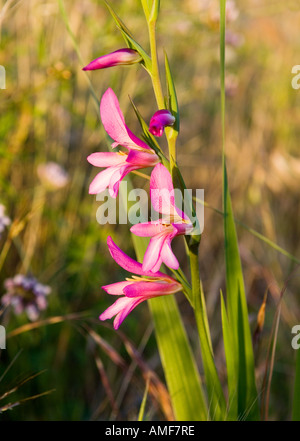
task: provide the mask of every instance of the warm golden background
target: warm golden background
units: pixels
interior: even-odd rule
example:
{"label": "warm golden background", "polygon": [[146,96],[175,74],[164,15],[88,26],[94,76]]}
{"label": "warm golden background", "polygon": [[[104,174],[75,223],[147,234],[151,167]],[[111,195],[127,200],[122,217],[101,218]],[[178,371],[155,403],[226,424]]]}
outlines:
{"label": "warm golden background", "polygon": [[[6,68],[6,90],[0,90],[0,199],[13,223],[0,238],[0,296],[5,293],[3,282],[19,273],[31,273],[42,283],[52,287],[47,309],[40,314],[39,321],[59,316],[57,324],[38,323],[34,329],[25,314],[15,316],[12,309],[4,311],[0,318],[8,333],[7,348],[0,353],[0,396],[15,386],[18,390],[0,401],[0,407],[54,389],[50,394],[27,402],[0,416],[4,420],[45,420],[136,419],[143,395],[147,373],[151,371],[164,381],[147,305],[141,304],[123,324],[117,334],[109,323],[99,323],[98,316],[112,301],[100,286],[120,280],[125,276],[110,257],[106,245],[106,237],[110,233],[121,248],[133,256],[133,249],[126,225],[101,227],[96,220],[96,211],[99,204],[87,191],[96,170],[85,161],[89,153],[107,149],[98,111],[92,96],[90,81],[98,99],[108,87],[112,87],[118,96],[128,125],[137,135],[141,132],[128,98],[130,94],[147,122],[156,109],[151,84],[145,71],[138,66],[113,68],[86,74],[80,69],[96,57],[123,47],[124,43],[104,3],[99,0],[64,0],[65,16],[56,0],[0,0],[0,64]],[[300,260],[299,190],[300,186],[300,91],[292,88],[292,66],[300,64],[300,14],[298,0],[279,1],[240,0],[231,11],[227,25],[226,68],[226,145],[229,180],[235,217]],[[163,61],[163,48],[167,52],[176,84],[181,118],[181,129],[178,145],[178,161],[188,188],[204,188],[206,202],[216,209],[222,209],[219,65],[218,0],[162,0],[158,32],[159,55]],[[296,262],[249,232],[238,224],[237,228],[252,326],[254,331],[257,314],[268,288],[265,326],[256,349],[257,381],[261,387],[270,335],[278,298]],[[270,419],[290,420],[295,352],[291,346],[291,327],[300,323],[299,272],[296,268],[287,283],[281,315],[270,399]],[[212,209],[205,208],[205,226],[200,249],[201,271],[219,370],[226,376],[220,325],[219,293],[224,287],[224,258],[222,216]],[[110,0],[111,4],[140,43],[148,50],[146,26],[140,2],[133,0]],[[37,172],[38,165],[50,161],[58,162],[70,176],[65,188],[50,191],[44,187]],[[146,412],[149,419],[166,419],[166,396],[158,378],[147,402]],[[188,303],[181,294],[177,296],[195,352],[199,353],[195,326]],[[179,238],[173,244],[183,266],[187,271],[182,242]],[[136,185],[148,187],[140,177],[132,176]],[[32,327],[16,335],[17,328],[28,324]],[[21,385],[22,381],[42,371],[40,375]],[[132,353],[128,340],[139,353]]]}

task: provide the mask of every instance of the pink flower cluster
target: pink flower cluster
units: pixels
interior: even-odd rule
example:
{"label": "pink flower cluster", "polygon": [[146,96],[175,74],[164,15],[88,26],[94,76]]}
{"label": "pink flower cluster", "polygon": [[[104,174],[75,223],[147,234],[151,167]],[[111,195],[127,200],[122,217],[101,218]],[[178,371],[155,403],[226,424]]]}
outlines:
{"label": "pink flower cluster", "polygon": [[[176,293],[182,289],[181,284],[171,277],[164,273],[159,271],[163,263],[172,269],[179,269],[179,263],[171,248],[171,242],[175,236],[187,234],[193,227],[189,217],[177,207],[175,203],[174,189],[171,176],[166,167],[160,163],[160,159],[151,147],[137,137],[133,133],[127,126],[117,98],[113,91],[110,87],[102,97],[100,105],[100,115],[105,130],[113,141],[112,148],[123,147],[124,150],[109,152],[99,152],[89,155],[87,159],[90,164],[105,169],[98,173],[91,183],[89,189],[89,194],[97,194],[108,188],[110,196],[116,199],[121,181],[128,173],[134,170],[150,167],[154,167],[150,179],[150,196],[153,207],[162,217],[157,220],[134,225],[131,229],[132,233],[139,236],[151,238],[142,263],[137,262],[128,256],[108,237],[107,243],[111,256],[120,266],[134,275],[124,281],[111,284],[102,287],[108,294],[120,297],[106,310],[99,316],[100,320],[105,320],[114,317],[114,328],[118,329],[121,323],[136,306],[146,300],[156,297]],[[131,50],[123,49],[99,58],[90,63],[84,70],[100,69],[121,64],[130,64],[137,61],[137,55]],[[167,109],[156,111],[150,121],[149,132],[156,136],[162,136],[165,127],[174,124],[175,118]]]}

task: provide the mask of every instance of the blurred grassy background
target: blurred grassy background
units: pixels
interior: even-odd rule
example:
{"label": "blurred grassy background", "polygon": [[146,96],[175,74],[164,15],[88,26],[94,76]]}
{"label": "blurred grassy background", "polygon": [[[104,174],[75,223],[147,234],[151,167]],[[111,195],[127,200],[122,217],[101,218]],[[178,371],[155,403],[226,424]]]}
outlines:
{"label": "blurred grassy background", "polygon": [[[77,314],[76,318],[61,319],[60,323],[44,325],[8,338],[7,349],[1,351],[0,376],[9,368],[0,385],[0,395],[34,373],[45,371],[0,402],[0,406],[54,389],[50,394],[25,403],[1,415],[2,420],[43,420],[136,419],[149,372],[155,373],[164,381],[147,305],[142,303],[126,320],[117,334],[109,323],[99,323],[98,316],[112,301],[99,287],[123,279],[125,274],[112,260],[107,250],[106,237],[110,233],[124,252],[134,255],[127,226],[101,226],[96,222],[97,201],[88,194],[88,186],[97,171],[86,162],[87,154],[107,149],[103,131],[87,80],[56,0],[0,0],[0,64],[6,68],[6,90],[0,90],[0,202],[6,206],[6,212],[19,228],[11,243],[6,232],[0,240],[0,250],[7,249],[0,275],[0,295],[4,293],[4,279],[28,271],[52,289],[47,310],[42,312],[40,319]],[[300,254],[299,202],[300,162],[299,149],[300,91],[291,87],[291,68],[299,62],[299,6],[297,1],[275,1],[239,0],[238,15],[228,22],[226,129],[229,183],[236,217],[299,258]],[[178,144],[178,161],[188,188],[204,188],[206,203],[221,209],[221,149],[220,130],[218,1],[162,0],[158,29],[158,41],[162,66],[163,47],[168,55],[176,83],[181,116],[181,131]],[[265,327],[256,351],[258,388],[261,386],[273,318],[280,292],[295,264],[239,226],[238,232],[251,320],[254,330],[256,315],[269,287]],[[285,291],[270,401],[270,419],[290,419],[295,352],[291,347],[291,327],[300,323],[299,273],[295,272]],[[219,291],[224,288],[224,258],[222,217],[206,207],[204,231],[200,249],[201,271],[219,369],[224,380],[226,375],[220,322]],[[64,0],[70,26],[85,64],[99,56],[125,46],[102,0]],[[128,99],[130,94],[147,122],[156,109],[150,82],[145,71],[137,66],[108,69],[88,74],[99,99],[107,87],[112,87],[118,96],[129,127],[139,135],[140,130]],[[110,0],[111,4],[141,44],[148,50],[147,33],[140,3],[133,0]],[[70,181],[64,189],[43,193],[36,167],[46,161],[56,161],[69,173]],[[168,399],[162,384],[155,378],[146,410],[148,419],[167,419]],[[180,293],[178,299],[193,346],[199,356],[192,311]],[[15,316],[9,309],[0,318],[8,334],[29,322],[26,315]],[[182,242],[179,238],[173,245],[186,271]],[[136,185],[148,186],[140,177],[132,176]],[[139,355],[134,354],[127,339],[139,350]]]}

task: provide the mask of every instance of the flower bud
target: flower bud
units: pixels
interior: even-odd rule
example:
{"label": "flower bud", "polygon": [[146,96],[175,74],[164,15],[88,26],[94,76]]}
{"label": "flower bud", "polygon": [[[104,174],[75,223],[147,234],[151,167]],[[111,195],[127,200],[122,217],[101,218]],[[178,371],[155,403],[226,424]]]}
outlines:
{"label": "flower bud", "polygon": [[141,61],[142,59],[138,52],[132,49],[124,48],[102,56],[94,60],[82,69],[85,71],[102,69],[119,65],[128,65],[137,63]]}
{"label": "flower bud", "polygon": [[164,109],[156,112],[152,117],[150,121],[149,128],[150,133],[151,133],[155,136],[159,137],[162,136],[165,127],[173,125],[175,121],[175,117],[173,116],[169,110]]}

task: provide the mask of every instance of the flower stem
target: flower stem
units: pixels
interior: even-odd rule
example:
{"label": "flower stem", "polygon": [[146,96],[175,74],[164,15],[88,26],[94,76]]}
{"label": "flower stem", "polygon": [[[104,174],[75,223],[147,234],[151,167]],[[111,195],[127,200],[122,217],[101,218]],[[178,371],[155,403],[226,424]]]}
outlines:
{"label": "flower stem", "polygon": [[[152,63],[151,78],[154,92],[156,99],[157,104],[159,109],[165,109],[165,102],[160,79],[159,70],[157,51],[156,38],[156,20],[151,20],[151,18],[148,22],[149,38]],[[177,135],[174,136],[174,130],[171,128],[165,128],[168,145],[170,164],[170,170],[173,179],[175,177],[176,161],[176,143]]]}
{"label": "flower stem", "polygon": [[159,70],[157,51],[156,40],[156,20],[150,20],[148,23],[149,36],[150,48],[152,62],[152,66],[151,77],[154,91],[157,103],[159,109],[163,109],[165,106],[161,83],[160,79]]}

